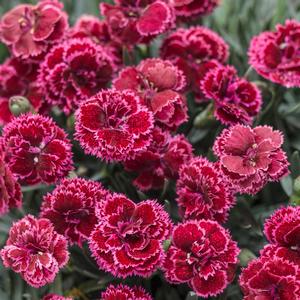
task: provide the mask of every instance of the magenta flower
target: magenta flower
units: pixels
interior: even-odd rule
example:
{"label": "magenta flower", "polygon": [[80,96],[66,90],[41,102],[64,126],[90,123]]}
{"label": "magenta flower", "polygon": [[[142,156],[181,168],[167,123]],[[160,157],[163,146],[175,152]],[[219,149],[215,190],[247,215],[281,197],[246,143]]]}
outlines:
{"label": "magenta flower", "polygon": [[281,132],[273,129],[268,126],[260,126],[253,128],[241,125],[237,125],[227,129],[223,130],[222,134],[216,140],[213,148],[215,153],[220,160],[220,165],[221,169],[227,177],[229,182],[233,185],[236,191],[243,193],[255,194],[260,191],[267,182],[272,181],[277,181],[288,173],[288,162],[285,154],[281,147],[283,140]]}
{"label": "magenta flower", "polygon": [[64,235],[67,240],[71,243],[75,243],[81,246],[84,241],[87,240],[97,223],[95,208],[98,203],[105,200],[105,198],[108,192],[104,190],[101,184],[94,181],[87,180],[80,178],[76,178],[72,179],[65,179],[61,181],[60,185],[56,187],[52,193],[47,194],[44,198],[41,208],[41,217],[49,219],[58,233]]}
{"label": "magenta flower", "polygon": [[28,284],[36,288],[38,288],[52,282],[59,270],[66,265],[69,256],[67,248],[67,242],[65,238],[57,233],[48,219],[37,219],[29,214],[27,216],[15,223],[10,230],[9,237],[5,247],[0,251],[0,255],[3,261],[5,267],[9,267],[15,272],[20,274]]}
{"label": "magenta flower", "polygon": [[81,104],[76,115],[76,138],[84,149],[86,153],[94,155],[107,161],[125,161],[133,158],[140,152],[146,149],[149,145],[151,141],[151,134],[153,126],[153,118],[152,114],[145,106],[141,104],[141,98],[132,91],[127,90],[123,91],[119,91],[112,89],[108,90],[103,90],[88,100]]}
{"label": "magenta flower", "polygon": [[133,287],[133,288],[120,284],[116,286],[111,285],[103,292],[101,296],[101,300],[148,300],[152,300],[152,297],[147,293],[146,293],[144,289],[139,287]]}
{"label": "magenta flower", "polygon": [[156,201],[150,200],[144,201],[136,204],[121,194],[115,194],[107,197],[107,201],[100,203],[97,210],[99,219],[98,224],[90,236],[89,245],[93,256],[96,260],[100,268],[112,273],[115,276],[124,278],[131,275],[137,275],[147,277],[151,275],[156,269],[162,265],[164,254],[162,243],[169,237],[171,226],[171,222],[168,215]]}
{"label": "magenta flower", "polygon": [[209,220],[202,220],[198,221],[190,221],[176,226],[173,231],[172,238],[172,242],[171,246],[167,252],[167,256],[164,265],[166,279],[172,283],[188,283],[198,296],[206,298],[220,294],[233,279],[239,250],[236,244],[231,238],[229,233],[220,225],[217,222]]}
{"label": "magenta flower", "polygon": [[23,4],[17,6],[5,14],[2,18],[0,24],[0,37],[2,42],[11,47],[12,53],[17,57],[27,58],[29,57],[34,58],[48,50],[49,46],[54,44],[62,38],[68,26],[67,18],[67,14],[62,11],[63,4],[55,0],[51,1],[44,0],[35,5]]}

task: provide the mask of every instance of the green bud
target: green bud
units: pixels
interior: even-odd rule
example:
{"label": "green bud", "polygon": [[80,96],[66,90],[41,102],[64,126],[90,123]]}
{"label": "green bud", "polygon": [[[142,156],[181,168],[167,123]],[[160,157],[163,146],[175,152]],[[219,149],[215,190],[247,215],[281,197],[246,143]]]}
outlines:
{"label": "green bud", "polygon": [[296,194],[300,196],[300,176],[299,176],[295,179],[293,188],[295,193]]}
{"label": "green bud", "polygon": [[246,267],[250,261],[256,258],[255,254],[253,252],[246,248],[242,248],[244,249],[241,249],[241,251],[239,255],[240,264],[242,267]]}
{"label": "green bud", "polygon": [[199,128],[205,128],[209,127],[216,122],[215,118],[213,114],[213,106],[214,105],[210,104],[203,111],[198,114],[194,120],[194,127]]}
{"label": "green bud", "polygon": [[32,109],[32,107],[29,101],[26,97],[20,96],[12,96],[9,100],[9,108],[11,112],[14,116],[18,116],[24,113],[30,112]]}
{"label": "green bud", "polygon": [[163,243],[163,248],[165,252],[168,250],[171,244],[171,240],[169,238],[167,241],[166,239]]}

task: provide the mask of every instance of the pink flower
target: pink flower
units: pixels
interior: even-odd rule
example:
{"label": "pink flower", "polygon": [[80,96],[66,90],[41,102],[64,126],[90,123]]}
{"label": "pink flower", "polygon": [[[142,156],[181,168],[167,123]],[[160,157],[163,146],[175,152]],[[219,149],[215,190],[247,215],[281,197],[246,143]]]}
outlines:
{"label": "pink flower", "polygon": [[300,78],[299,74],[300,70],[299,61],[299,57],[300,41],[299,37],[300,33],[300,23],[296,20],[287,20],[284,25],[278,24],[274,32],[263,32],[252,39],[248,54],[249,56],[249,62],[251,65],[260,75],[269,80],[287,87],[300,87]]}
{"label": "pink flower", "polygon": [[144,289],[139,287],[133,287],[133,288],[120,284],[116,286],[111,285],[107,288],[105,292],[103,292],[101,296],[101,300],[152,300],[152,297],[147,293],[146,293]]}
{"label": "pink flower", "polygon": [[53,1],[41,1],[36,5],[23,4],[17,6],[5,14],[2,18],[0,24],[0,37],[2,42],[11,47],[12,53],[17,57],[27,58],[30,57],[35,57],[47,51],[50,45],[52,45],[61,39],[68,27],[67,16],[62,10],[63,4],[55,0]]}
{"label": "pink flower", "polygon": [[143,104],[142,106],[140,97],[133,92],[128,90],[124,91],[119,91],[112,89],[107,90],[103,90],[88,100],[82,103],[76,115],[76,138],[84,149],[86,153],[91,154],[108,161],[125,161],[134,158],[140,152],[148,147],[151,141],[151,133],[153,126],[153,116]]}
{"label": "pink flower", "polygon": [[7,213],[11,208],[20,207],[22,203],[22,197],[21,188],[19,184],[14,176],[6,164],[3,160],[2,156],[0,159],[0,216]]}
{"label": "pink flower", "polygon": [[27,114],[23,114],[5,126],[3,130],[3,139],[5,147],[6,160],[13,174],[22,182],[30,185],[38,183],[53,183],[66,176],[73,169],[71,146],[70,142],[67,137],[66,133],[53,122],[52,119],[39,115]]}
{"label": "pink flower", "polygon": [[183,89],[185,85],[185,78],[182,72],[169,61],[165,61],[157,58],[143,60],[137,67],[129,67],[122,70],[114,82],[114,87],[119,90],[131,89],[137,92],[141,96],[145,103],[153,113],[155,120],[158,125],[172,130],[176,130],[178,126],[187,120],[187,108],[185,98],[179,91]]}
{"label": "pink flower", "polygon": [[39,111],[42,105],[42,96],[36,82],[38,71],[39,64],[31,62],[27,60],[26,61],[15,58],[8,58],[0,67],[0,125],[4,125],[12,120],[13,116],[9,108],[9,98],[13,96],[25,96],[29,101],[35,111]]}
{"label": "pink flower", "polygon": [[265,223],[264,228],[264,232],[269,242],[276,245],[285,247],[298,252],[300,258],[300,207],[287,206],[287,207],[278,209]]}
{"label": "pink flower", "polygon": [[209,220],[201,220],[199,221],[190,221],[176,226],[173,231],[172,239],[172,243],[168,251],[164,266],[166,279],[172,283],[188,283],[198,296],[204,297],[215,296],[221,293],[233,279],[235,267],[237,263],[237,258],[239,251],[236,244],[231,238],[229,232],[216,222]]}
{"label": "pink flower", "polygon": [[86,100],[106,86],[111,79],[113,70],[113,64],[110,57],[101,46],[96,44],[90,38],[78,39],[70,39],[58,45],[50,50],[41,66],[40,72],[38,80],[47,102],[52,105],[58,105],[67,115],[75,110],[82,101]]}
{"label": "pink flower", "polygon": [[116,1],[117,5],[112,5],[104,3],[99,4],[102,15],[106,18],[110,34],[115,41],[126,44],[126,45],[131,47],[133,44],[141,42],[147,42],[156,36],[168,30],[174,25],[175,19],[174,11],[172,6],[168,4],[168,1],[153,0],[147,1],[139,1],[124,0],[120,1]]}
{"label": "pink flower", "polygon": [[172,137],[169,132],[163,131],[159,128],[155,126],[152,136],[153,139],[151,144],[148,148],[137,155],[134,159],[126,161],[124,165],[126,170],[136,172],[138,175],[134,182],[135,185],[141,190],[158,189],[162,188],[166,179],[177,179],[179,169],[182,164],[188,162],[193,156],[192,150],[193,151],[192,145],[187,141],[183,135],[176,135]]}
{"label": "pink flower", "polygon": [[215,106],[215,114],[216,118],[226,125],[233,125],[238,123],[251,124],[254,116],[256,116],[260,110],[262,102],[260,91],[258,89],[254,84],[249,82],[245,79],[238,77],[235,68],[230,66],[219,66],[208,71],[205,77],[201,83],[201,89],[206,98],[214,100]]}
{"label": "pink flower", "polygon": [[200,82],[204,77],[207,71],[221,64],[225,63],[229,55],[228,46],[225,42],[219,35],[207,28],[198,26],[187,29],[183,29],[181,28],[168,36],[164,41],[161,48],[161,54],[162,58],[171,60],[179,69],[183,71],[188,81],[187,83],[189,88],[196,93],[198,101],[203,100],[204,97],[200,91]]}
{"label": "pink flower", "polygon": [[157,268],[161,266],[164,255],[162,244],[169,236],[171,227],[171,222],[168,215],[156,201],[150,200],[144,201],[136,204],[121,194],[115,194],[107,197],[107,201],[99,203],[98,210],[97,209],[99,222],[95,229],[90,236],[89,245],[93,256],[96,260],[100,268],[112,273],[115,276],[124,278],[131,275],[137,275],[147,277],[151,275]]}
{"label": "pink flower", "polygon": [[50,193],[45,196],[42,204],[40,217],[49,219],[58,233],[64,235],[67,240],[71,243],[75,243],[81,246],[84,241],[87,240],[97,223],[97,219],[95,213],[95,207],[99,201],[104,201],[107,194],[100,183],[79,178],[72,179],[65,179]]}
{"label": "pink flower", "polygon": [[59,271],[59,269],[65,266],[68,260],[67,242],[63,236],[58,234],[54,229],[52,224],[46,219],[38,219],[28,214],[27,216],[15,223],[10,230],[9,237],[5,247],[0,251],[0,255],[3,261],[5,267],[9,267],[15,272],[20,274],[28,284],[36,288],[38,288],[52,282]]}
{"label": "pink flower", "polygon": [[72,300],[72,298],[68,297],[64,297],[60,295],[54,294],[47,294],[49,295],[44,296],[42,300]]}
{"label": "pink flower", "polygon": [[229,129],[225,129],[215,142],[213,150],[220,160],[220,167],[237,192],[255,194],[260,191],[267,182],[272,181],[277,181],[288,173],[288,162],[285,154],[281,147],[283,140],[282,133],[267,126],[258,126],[253,129],[249,127],[240,125],[235,125]]}
{"label": "pink flower", "polygon": [[181,167],[179,171],[179,180],[177,181],[176,190],[178,196],[177,200],[179,208],[185,219],[208,219],[215,220],[219,222],[225,222],[228,216],[229,209],[233,206],[235,200],[232,194],[229,190],[223,179],[223,174],[215,167],[214,163],[209,162],[206,158],[200,157],[195,157]]}
{"label": "pink flower", "polygon": [[247,268],[244,269],[240,277],[240,283],[244,296],[244,300],[261,299],[272,299],[289,300],[300,299],[300,270],[299,266],[283,260],[277,257],[269,257],[267,258],[262,258],[251,261]]}
{"label": "pink flower", "polygon": [[198,16],[210,14],[216,7],[219,4],[220,0],[174,0],[173,3],[174,1],[175,12],[177,16],[185,18],[187,20],[191,17],[196,17]]}

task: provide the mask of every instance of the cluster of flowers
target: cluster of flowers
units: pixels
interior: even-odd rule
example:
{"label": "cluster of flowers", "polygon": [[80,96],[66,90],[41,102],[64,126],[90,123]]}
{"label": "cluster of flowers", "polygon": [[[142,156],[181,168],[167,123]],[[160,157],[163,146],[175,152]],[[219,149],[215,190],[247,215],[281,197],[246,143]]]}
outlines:
{"label": "cluster of flowers", "polygon": [[[62,5],[58,0],[40,0],[37,5],[22,4],[5,14],[0,21],[0,40],[10,48],[12,55],[0,67],[0,121],[3,128],[0,144],[0,213],[4,214],[14,207],[20,207],[22,200],[21,185],[58,184],[52,192],[44,196],[39,217],[28,215],[12,225],[6,245],[0,252],[4,265],[18,273],[31,285],[37,288],[52,282],[59,271],[69,261],[68,245],[87,243],[99,267],[117,277],[124,278],[134,275],[148,277],[160,268],[170,283],[187,283],[199,296],[206,297],[219,295],[234,278],[239,250],[229,232],[221,226],[227,219],[237,193],[256,194],[270,181],[277,181],[288,173],[288,161],[282,148],[283,140],[282,133],[267,126],[251,127],[253,119],[259,112],[262,104],[262,97],[257,87],[246,79],[239,77],[234,67],[226,64],[229,53],[228,46],[222,38],[210,30],[200,26],[178,29],[164,38],[160,51],[160,58],[147,58],[135,66],[123,67],[122,59],[124,47],[131,53],[133,43],[149,43],[155,37],[174,28],[176,19],[185,22],[189,18],[209,13],[218,5],[216,0],[131,1],[118,0],[112,5],[101,3],[100,8],[104,20],[89,16],[82,16],[71,29]],[[156,200],[147,200],[136,203],[121,194],[110,192],[97,182],[81,178],[67,179],[68,175],[74,168],[71,142],[66,132],[49,117],[52,106],[58,107],[65,115],[75,114],[75,138],[85,152],[109,163],[120,162],[126,171],[136,173],[134,185],[142,191],[162,188],[167,180],[176,180],[176,198],[182,222],[174,226],[168,214]],[[283,271],[292,276],[286,284],[291,290],[299,283],[298,258],[294,252],[299,250],[299,233],[296,213],[288,207],[285,218],[275,217],[266,224],[266,234],[272,245],[266,247],[260,260],[251,264],[243,273],[240,281],[247,299],[263,290],[252,282],[260,283],[261,278],[255,270],[261,270],[271,283],[268,292],[275,296],[277,292],[270,271],[281,282]],[[253,39],[249,52],[250,62],[260,75],[287,86],[299,86],[299,38],[300,22],[289,21],[272,33],[265,33]],[[218,161],[212,162],[193,154],[193,147],[183,135],[176,133],[178,127],[188,120],[186,93],[193,93],[198,103],[213,102],[215,117],[226,127],[212,146]],[[152,299],[143,289],[120,286],[110,287],[102,295],[102,299]],[[18,118],[12,115],[13,96],[25,96],[30,106]],[[44,300],[57,300],[68,299],[54,294],[45,296]],[[263,259],[268,255],[276,258],[272,263]],[[290,261],[281,271],[280,263]],[[167,250],[163,246],[167,240],[171,243]],[[283,228],[276,225],[277,219]]]}

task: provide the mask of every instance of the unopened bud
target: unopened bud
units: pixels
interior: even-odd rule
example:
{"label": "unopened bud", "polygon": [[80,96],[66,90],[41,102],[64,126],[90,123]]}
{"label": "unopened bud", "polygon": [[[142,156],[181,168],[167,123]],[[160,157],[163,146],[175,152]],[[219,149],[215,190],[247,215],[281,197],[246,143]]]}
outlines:
{"label": "unopened bud", "polygon": [[213,105],[211,104],[207,106],[205,110],[199,113],[194,120],[194,127],[199,128],[205,128],[209,127],[216,122],[215,118],[213,114]]}
{"label": "unopened bud", "polygon": [[293,188],[295,193],[296,194],[300,196],[300,176],[299,176],[295,179]]}
{"label": "unopened bud", "polygon": [[9,100],[9,108],[11,112],[14,116],[18,116],[24,113],[30,112],[32,108],[32,107],[29,101],[26,97],[20,96],[12,96]]}

